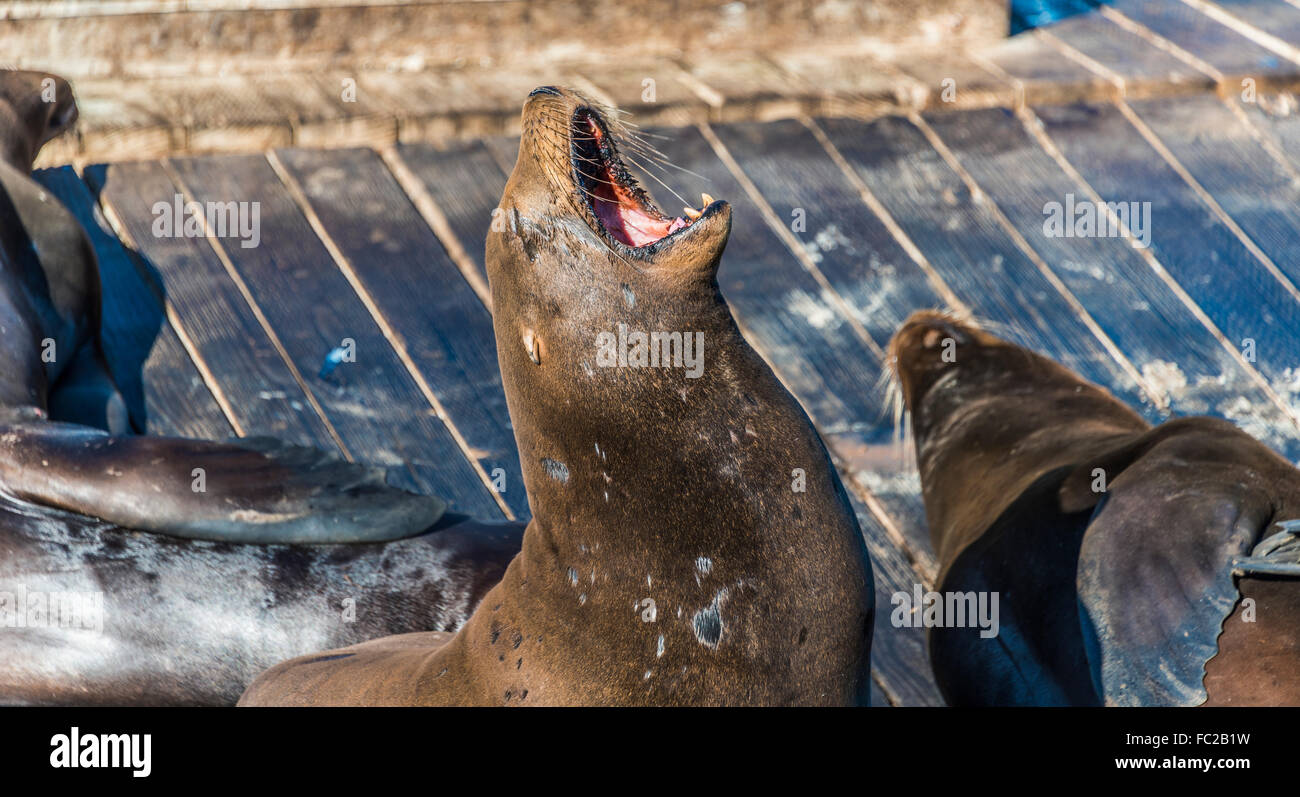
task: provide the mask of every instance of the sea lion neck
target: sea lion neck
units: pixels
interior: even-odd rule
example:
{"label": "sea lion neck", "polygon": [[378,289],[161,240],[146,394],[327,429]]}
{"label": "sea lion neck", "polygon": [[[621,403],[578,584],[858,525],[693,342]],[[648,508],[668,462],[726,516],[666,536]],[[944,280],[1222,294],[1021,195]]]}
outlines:
{"label": "sea lion neck", "polygon": [[[550,523],[583,516],[582,527],[634,534],[641,524],[628,520],[650,519],[670,506],[693,513],[696,509],[682,506],[683,487],[669,476],[686,459],[711,460],[716,446],[754,429],[762,392],[779,390],[779,384],[745,342],[715,285],[681,284],[665,276],[631,273],[608,279],[572,280],[565,298],[542,302],[535,292],[512,281],[496,280],[493,284],[498,356],[533,516]],[[792,415],[781,423],[796,423]]]}

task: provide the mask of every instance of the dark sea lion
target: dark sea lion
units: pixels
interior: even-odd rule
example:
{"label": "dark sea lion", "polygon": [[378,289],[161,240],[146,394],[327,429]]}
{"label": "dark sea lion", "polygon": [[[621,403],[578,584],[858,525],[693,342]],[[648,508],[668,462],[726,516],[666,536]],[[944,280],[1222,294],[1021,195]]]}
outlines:
{"label": "dark sea lion", "polygon": [[[125,704],[232,704],[254,676],[277,661],[320,647],[344,645],[386,634],[459,627],[519,549],[523,524],[487,524],[444,514],[444,501],[390,488],[381,469],[345,462],[333,455],[262,438],[218,442],[132,436],[129,419],[105,363],[99,339],[100,285],[94,252],[75,218],[29,177],[33,159],[44,142],[73,123],[76,105],[65,81],[41,73],[0,71],[0,703]],[[195,490],[195,469],[204,470],[204,488]]]}
{"label": "dark sea lion", "polygon": [[[730,231],[731,207],[719,200],[679,218],[664,217],[628,173],[618,153],[622,133],[609,117],[569,90],[545,87],[533,91],[524,108],[521,150],[500,205],[503,224],[488,236],[487,251],[499,361],[533,517],[524,534],[523,549],[462,630],[451,637],[397,637],[284,662],[254,681],[240,705],[374,704],[405,705],[849,704],[866,702],[873,600],[871,572],[855,516],[823,445],[804,412],[741,335],[719,290],[715,274]],[[601,345],[634,333],[700,333],[704,361],[695,379],[681,367],[637,367]],[[804,474],[806,490],[794,489],[796,468]]]}
{"label": "dark sea lion", "polygon": [[1153,428],[1113,396],[1050,360],[941,313],[917,312],[897,331],[890,348],[911,420],[928,524],[941,569],[936,592],[999,594],[1000,633],[988,639],[971,627],[931,627],[930,646],[937,682],[950,704],[1095,705],[1298,704],[1300,699],[1300,545],[1292,520],[1300,517],[1300,470],[1225,420],[1203,417],[1174,419]]}

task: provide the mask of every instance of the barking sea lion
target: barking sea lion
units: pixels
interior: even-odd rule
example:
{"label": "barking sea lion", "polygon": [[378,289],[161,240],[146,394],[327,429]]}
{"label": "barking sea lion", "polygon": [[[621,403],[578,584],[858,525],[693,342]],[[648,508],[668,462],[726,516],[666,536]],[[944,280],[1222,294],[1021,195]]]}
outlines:
{"label": "barking sea lion", "polygon": [[1300,538],[1300,471],[1227,421],[1204,417],[1175,419],[1153,428],[1111,394],[1039,355],[937,312],[914,314],[895,335],[890,349],[911,418],[927,518],[940,567],[938,594],[997,593],[1001,632],[987,639],[978,627],[931,627],[929,644],[937,681],[950,704],[1093,705],[1300,704]]}
{"label": "barking sea lion", "polygon": [[870,567],[854,514],[823,445],[805,414],[741,335],[718,288],[716,272],[732,223],[729,204],[705,199],[705,207],[674,218],[661,213],[625,169],[618,147],[634,145],[615,122],[572,91],[543,86],[524,105],[522,146],[486,245],[499,361],[533,515],[520,553],[462,630],[453,636],[396,637],[284,662],[257,679],[240,704],[516,704],[846,704],[866,701],[873,601]]}

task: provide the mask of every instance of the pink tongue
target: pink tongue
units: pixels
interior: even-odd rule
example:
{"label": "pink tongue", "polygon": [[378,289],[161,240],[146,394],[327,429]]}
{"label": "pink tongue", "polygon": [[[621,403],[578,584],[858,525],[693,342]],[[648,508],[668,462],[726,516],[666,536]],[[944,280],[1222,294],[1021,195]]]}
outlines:
{"label": "pink tongue", "polygon": [[668,229],[667,234],[671,234],[689,225],[686,219],[682,217],[677,217],[672,223]]}

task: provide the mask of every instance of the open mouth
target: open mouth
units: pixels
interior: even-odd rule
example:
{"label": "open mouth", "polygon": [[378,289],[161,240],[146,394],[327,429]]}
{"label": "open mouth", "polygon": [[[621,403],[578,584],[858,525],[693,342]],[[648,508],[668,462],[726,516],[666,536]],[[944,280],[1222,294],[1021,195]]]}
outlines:
{"label": "open mouth", "polygon": [[690,226],[703,215],[704,211],[714,200],[706,194],[702,195],[704,209],[684,208],[684,215],[673,218],[667,217],[657,208],[627,169],[619,156],[613,139],[599,114],[589,108],[582,108],[575,112],[572,121],[571,154],[576,186],[599,228],[598,232],[629,247],[644,247],[662,240]]}

